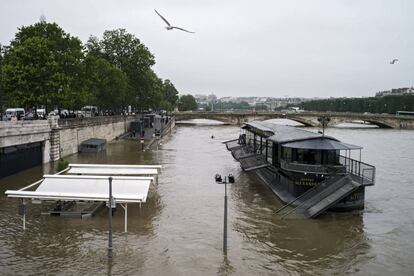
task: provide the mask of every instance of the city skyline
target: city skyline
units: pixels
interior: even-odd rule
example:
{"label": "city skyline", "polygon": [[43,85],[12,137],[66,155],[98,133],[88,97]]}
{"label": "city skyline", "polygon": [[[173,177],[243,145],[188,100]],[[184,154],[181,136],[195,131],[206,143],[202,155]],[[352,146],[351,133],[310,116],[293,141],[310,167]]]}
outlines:
{"label": "city skyline", "polygon": [[[332,97],[359,97],[374,96],[376,92],[401,87],[412,87],[413,81],[414,61],[410,51],[414,46],[414,39],[411,34],[414,19],[410,14],[414,3],[409,1],[365,1],[361,2],[321,1],[296,1],[284,2],[262,1],[260,6],[246,1],[206,1],[194,3],[189,1],[143,1],[139,3],[125,0],[122,5],[108,1],[59,2],[44,0],[35,2],[17,1],[2,4],[0,15],[0,44],[8,45],[19,27],[36,23],[43,14],[48,22],[56,22],[67,32],[79,38],[85,43],[90,35],[100,37],[105,30],[124,28],[142,41],[156,57],[154,69],[160,77],[171,80],[182,94],[215,94],[219,97],[245,97],[249,96],[282,98],[287,97],[321,98]],[[155,13],[154,8],[178,25],[194,30],[195,34],[165,30],[163,23]],[[395,58],[399,60],[394,64],[389,63]]]}

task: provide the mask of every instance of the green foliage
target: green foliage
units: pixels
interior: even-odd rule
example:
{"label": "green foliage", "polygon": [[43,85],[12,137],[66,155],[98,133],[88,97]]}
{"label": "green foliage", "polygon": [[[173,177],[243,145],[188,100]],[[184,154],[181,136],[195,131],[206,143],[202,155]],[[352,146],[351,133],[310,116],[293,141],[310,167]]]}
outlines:
{"label": "green foliage", "polygon": [[184,95],[179,98],[178,107],[178,109],[181,111],[187,111],[196,110],[197,108],[197,104],[195,99],[194,96],[190,95]]}
{"label": "green foliage", "polygon": [[267,111],[268,109],[268,107],[264,104],[256,104],[254,108],[255,108],[256,111]]}
{"label": "green foliage", "polygon": [[165,110],[172,111],[176,105],[178,100],[178,92],[177,90],[171,81],[167,79],[163,83],[162,91],[163,101],[161,108]]}
{"label": "green foliage", "polygon": [[81,62],[83,58],[82,45],[80,40],[67,34],[55,23],[47,23],[43,21],[29,26],[20,28],[10,46],[6,47],[4,58],[3,73],[3,86],[6,94],[11,105],[26,107],[27,106],[51,105],[71,107],[75,101],[82,101],[83,94],[78,92],[82,91],[82,84],[77,76],[81,75]]}
{"label": "green foliage", "polygon": [[60,159],[57,164],[57,172],[59,172],[67,168],[69,164],[69,162],[63,159]]}
{"label": "green foliage", "polygon": [[124,29],[120,29],[104,32],[102,39],[92,36],[84,47],[79,39],[67,34],[55,23],[48,23],[43,20],[32,25],[20,28],[10,45],[2,51],[0,44],[0,108],[6,105],[5,100],[9,106],[30,107],[41,106],[77,109],[85,105],[96,105],[102,109],[121,110],[130,105],[137,108],[145,109],[149,108],[171,110],[177,105],[178,92],[170,80],[161,80],[151,68],[155,63],[155,58],[145,45],[137,38]]}
{"label": "green foliage", "polygon": [[87,102],[91,105],[96,105],[104,109],[118,110],[125,106],[127,101],[126,96],[128,81],[125,73],[110,64],[107,60],[88,54],[85,59],[84,64],[87,91],[89,92]]}
{"label": "green foliage", "polygon": [[398,111],[414,111],[414,95],[410,94],[404,95],[389,95],[382,97],[353,98],[337,98],[320,100],[316,100],[305,102],[300,105],[301,108],[308,111],[320,111],[343,112],[352,112],[361,113],[365,112],[376,113],[387,113],[394,114]]}
{"label": "green foliage", "polygon": [[3,48],[1,44],[0,45],[0,113],[2,113],[5,107],[6,103],[6,99],[5,94],[3,88],[3,79],[2,75],[3,67]]}
{"label": "green foliage", "polygon": [[213,105],[213,109],[209,103],[208,107],[204,107],[206,111],[212,111],[210,110],[219,111],[224,111],[229,110],[233,111],[242,110],[251,110],[252,108],[248,103],[244,101],[238,102],[233,102],[229,101],[231,102],[218,102]]}
{"label": "green foliage", "polygon": [[151,68],[155,63],[154,57],[145,45],[140,42],[134,35],[127,33],[125,29],[116,29],[118,30],[105,31],[101,40],[95,37],[91,37],[87,44],[88,54],[105,59],[111,64],[123,72],[127,76],[128,84],[126,96],[131,104],[143,108],[154,106],[153,98],[158,91],[157,86],[158,79]]}

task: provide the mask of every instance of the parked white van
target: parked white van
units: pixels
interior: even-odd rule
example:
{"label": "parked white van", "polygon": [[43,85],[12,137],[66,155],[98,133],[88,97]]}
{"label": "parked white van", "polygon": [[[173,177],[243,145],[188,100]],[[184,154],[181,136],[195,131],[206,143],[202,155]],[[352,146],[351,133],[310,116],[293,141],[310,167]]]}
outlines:
{"label": "parked white van", "polygon": [[7,109],[6,110],[6,119],[9,120],[10,120],[15,117],[18,120],[23,120],[25,117],[25,112],[24,108],[9,108]]}
{"label": "parked white van", "polygon": [[46,119],[46,109],[42,108],[38,108],[40,109],[36,109],[36,113],[39,119]]}

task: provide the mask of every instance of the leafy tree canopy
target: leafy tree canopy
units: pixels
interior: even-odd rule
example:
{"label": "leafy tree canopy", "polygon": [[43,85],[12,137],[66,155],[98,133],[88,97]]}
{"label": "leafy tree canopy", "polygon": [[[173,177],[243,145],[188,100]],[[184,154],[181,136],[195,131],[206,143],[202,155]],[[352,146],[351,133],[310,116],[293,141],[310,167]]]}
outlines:
{"label": "leafy tree canopy", "polygon": [[89,96],[86,101],[90,105],[96,105],[105,110],[122,110],[123,107],[127,105],[126,93],[128,84],[127,77],[124,72],[123,72],[112,65],[106,60],[92,55],[87,55],[85,59],[84,66],[87,91],[89,91]]}
{"label": "leafy tree canopy", "polygon": [[344,112],[350,112],[361,113],[365,112],[376,113],[387,113],[394,114],[398,111],[414,111],[414,94],[407,94],[405,95],[389,95],[381,97],[353,98],[337,98],[317,100],[310,101],[301,103],[300,107],[309,111],[321,111]]}
{"label": "leafy tree canopy", "polygon": [[172,110],[177,104],[178,92],[170,80],[161,80],[151,68],[155,63],[155,58],[145,45],[137,38],[123,29],[118,29],[104,32],[102,39],[90,36],[85,48],[79,39],[68,34],[55,23],[50,23],[43,20],[32,25],[20,27],[10,45],[1,50],[0,44],[0,107],[5,106],[5,100],[9,106],[27,107],[44,106],[48,108],[58,107],[76,109],[86,105],[96,105],[103,109],[121,110],[130,105],[137,108],[147,108]]}
{"label": "leafy tree canopy", "polygon": [[194,96],[190,95],[184,95],[179,98],[178,107],[178,109],[181,111],[185,111],[196,110],[197,108],[197,104],[195,99]]}
{"label": "leafy tree canopy", "polygon": [[82,87],[78,77],[81,73],[81,63],[83,56],[82,45],[80,40],[67,34],[55,23],[47,23],[42,21],[32,25],[20,28],[11,44],[5,50],[3,69],[3,86],[8,99],[12,105],[27,107],[25,106],[53,105],[60,106],[64,105],[70,107],[77,100],[82,101],[83,93],[81,93]]}
{"label": "leafy tree canopy", "polygon": [[2,112],[4,108],[6,100],[4,91],[2,85],[2,76],[3,58],[3,48],[1,44],[0,45],[0,112]]}
{"label": "leafy tree canopy", "polygon": [[157,87],[158,78],[151,68],[155,63],[155,59],[153,55],[144,44],[142,44],[138,38],[131,34],[127,33],[125,29],[115,29],[117,30],[105,31],[101,40],[96,37],[90,37],[86,46],[90,54],[105,59],[126,74],[128,81],[127,97],[132,104],[142,108],[151,107],[155,104],[152,97],[155,93],[154,88]]}
{"label": "leafy tree canopy", "polygon": [[176,106],[178,99],[178,92],[177,90],[171,81],[167,79],[163,83],[162,91],[163,93],[163,101],[160,108],[170,111]]}

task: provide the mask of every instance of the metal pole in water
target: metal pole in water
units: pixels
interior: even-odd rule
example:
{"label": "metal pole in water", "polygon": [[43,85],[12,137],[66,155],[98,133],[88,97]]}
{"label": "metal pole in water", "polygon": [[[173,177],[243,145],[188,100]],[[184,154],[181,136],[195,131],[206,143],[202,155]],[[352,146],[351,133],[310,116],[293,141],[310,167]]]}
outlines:
{"label": "metal pole in water", "polygon": [[223,252],[226,256],[227,254],[227,182],[225,179],[225,188],[224,205],[224,219],[223,236]]}
{"label": "metal pole in water", "polygon": [[22,200],[23,210],[23,230],[27,229],[26,228],[26,207],[25,203],[26,204],[24,200]]}
{"label": "metal pole in water", "polygon": [[23,230],[27,229],[26,228],[26,210],[27,208],[26,203],[24,199],[21,199],[21,203],[19,204],[18,211],[19,215],[23,216],[22,217],[23,226]]}
{"label": "metal pole in water", "polygon": [[109,200],[108,209],[109,207],[108,214],[109,231],[108,234],[108,258],[110,258],[111,259],[113,254],[112,253],[112,248],[113,250],[112,243],[112,177],[109,177]]}

